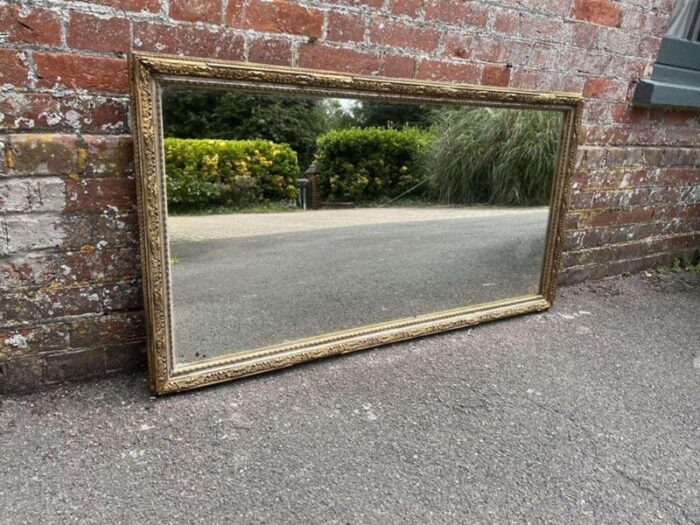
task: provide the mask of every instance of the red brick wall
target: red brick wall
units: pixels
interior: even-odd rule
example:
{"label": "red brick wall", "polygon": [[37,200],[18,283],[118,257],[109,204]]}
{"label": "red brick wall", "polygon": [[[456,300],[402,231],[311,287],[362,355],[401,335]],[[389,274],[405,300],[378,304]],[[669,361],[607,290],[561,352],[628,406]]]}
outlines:
{"label": "red brick wall", "polygon": [[628,103],[635,80],[651,69],[670,10],[671,0],[308,0],[304,2],[248,0],[95,0],[91,2],[27,0],[20,4],[0,0],[0,311],[0,389],[12,389],[144,366],[142,321],[132,161],[129,137],[126,52],[135,49],[400,77],[579,92],[586,97],[584,131],[568,221],[564,277],[567,282],[650,267],[697,246],[700,227],[700,118],[698,113],[634,109]]}

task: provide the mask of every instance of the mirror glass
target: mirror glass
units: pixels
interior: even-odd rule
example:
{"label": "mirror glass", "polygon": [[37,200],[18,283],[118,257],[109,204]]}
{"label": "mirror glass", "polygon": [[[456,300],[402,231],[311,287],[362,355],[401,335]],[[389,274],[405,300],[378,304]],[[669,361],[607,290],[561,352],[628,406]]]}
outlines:
{"label": "mirror glass", "polygon": [[345,330],[539,293],[551,195],[562,125],[562,113],[556,111],[398,102],[376,99],[303,97],[285,94],[206,90],[167,85],[162,92],[162,103],[174,353],[178,366],[223,356],[243,354],[266,347]]}

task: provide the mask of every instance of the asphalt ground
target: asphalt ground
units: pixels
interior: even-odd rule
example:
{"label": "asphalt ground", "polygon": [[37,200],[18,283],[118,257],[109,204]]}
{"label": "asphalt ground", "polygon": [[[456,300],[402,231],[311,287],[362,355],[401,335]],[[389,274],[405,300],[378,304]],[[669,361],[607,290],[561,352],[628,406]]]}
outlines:
{"label": "asphalt ground", "polygon": [[[418,216],[398,223],[391,214],[387,222],[318,228],[318,214],[286,214],[305,221],[305,231],[237,236],[234,228],[246,217],[236,215],[217,219],[233,237],[195,240],[178,236],[170,243],[175,351],[179,362],[193,362],[201,358],[228,354],[361,326],[534,293],[538,289],[547,223],[547,209],[535,208],[527,212],[435,217],[432,209],[417,210]],[[255,221],[264,222],[269,218],[261,214]]]}
{"label": "asphalt ground", "polygon": [[197,391],[156,399],[148,395],[145,373],[62,387],[30,395],[1,397],[2,473],[0,487],[0,523],[98,523],[153,524],[276,523],[581,523],[690,524],[700,522],[700,275],[684,273],[617,278],[561,289],[553,310],[307,364]]}

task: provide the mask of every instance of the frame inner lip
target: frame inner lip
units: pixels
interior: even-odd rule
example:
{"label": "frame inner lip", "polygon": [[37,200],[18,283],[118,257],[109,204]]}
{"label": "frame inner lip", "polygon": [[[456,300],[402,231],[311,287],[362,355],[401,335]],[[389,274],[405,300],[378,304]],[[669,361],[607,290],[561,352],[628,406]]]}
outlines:
{"label": "frame inner lip", "polygon": [[274,359],[284,355],[303,352],[312,348],[327,346],[353,340],[361,341],[385,333],[397,332],[433,323],[437,324],[452,319],[467,319],[471,316],[504,308],[522,305],[542,303],[546,309],[551,305],[542,294],[533,294],[451,309],[369,325],[363,325],[353,328],[332,332],[288,342],[242,351],[237,355],[233,353],[201,360],[194,363],[187,363],[179,367],[175,365],[170,373],[173,378],[192,374],[198,372],[230,367],[260,360],[265,361]]}

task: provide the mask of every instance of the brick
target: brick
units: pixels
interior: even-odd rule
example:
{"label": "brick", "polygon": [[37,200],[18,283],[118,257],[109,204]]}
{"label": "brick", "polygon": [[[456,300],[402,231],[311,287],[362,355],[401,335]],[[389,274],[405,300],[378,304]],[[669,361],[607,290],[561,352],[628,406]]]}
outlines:
{"label": "brick", "polygon": [[54,278],[57,265],[53,264],[56,256],[52,254],[38,253],[23,253],[4,257],[0,263],[0,291],[5,292],[21,288],[49,285]]}
{"label": "brick", "polygon": [[54,383],[79,380],[94,376],[104,375],[106,372],[106,349],[101,347],[84,349],[79,351],[74,350],[67,352],[63,352],[48,354],[43,357],[45,364],[44,381],[48,383]]}
{"label": "brick", "polygon": [[15,213],[32,213],[61,211],[65,205],[63,180],[57,177],[47,177],[40,180],[28,179],[18,179],[0,180],[0,207],[4,212]]}
{"label": "brick", "polygon": [[616,99],[624,99],[627,90],[627,86],[626,82],[622,87],[619,80],[590,77],[586,79],[583,92],[583,96],[589,98]]}
{"label": "brick", "polygon": [[383,7],[384,0],[325,0],[324,4],[325,3],[335,5],[346,6],[371,12],[379,9]]}
{"label": "brick", "polygon": [[284,33],[309,36],[319,38],[321,34],[323,19],[323,12],[311,9],[291,1],[281,0],[264,1],[260,0],[252,0],[244,10],[235,2],[230,3],[227,12],[227,24],[234,27],[277,33]]}
{"label": "brick", "polygon": [[46,9],[35,7],[25,12],[15,5],[0,6],[0,33],[5,34],[5,43],[16,43],[46,45],[59,45],[61,41],[61,31],[59,18],[56,12]]}
{"label": "brick", "polygon": [[[139,238],[137,216],[134,210],[130,208],[115,210],[110,208],[92,218],[92,233],[94,240],[93,242],[96,247],[102,240],[112,246],[127,247],[131,248],[132,255],[130,257],[133,259],[138,257],[138,248]],[[81,242],[81,247],[85,244]]]}
{"label": "brick", "polygon": [[4,228],[4,237],[0,243],[0,255],[18,253],[26,251],[61,248],[66,234],[61,227],[59,217],[52,215],[15,214],[0,219],[0,228]]}
{"label": "brick", "polygon": [[37,72],[37,86],[47,88],[59,87],[118,93],[126,93],[128,89],[128,76],[126,59],[88,56],[60,53],[35,52],[34,56]]}
{"label": "brick", "polygon": [[448,35],[445,39],[445,53],[449,56],[465,59],[472,59],[487,62],[500,62],[504,60],[506,48],[510,46],[505,46],[500,40],[486,36],[476,35]]}
{"label": "brick", "polygon": [[337,71],[371,75],[379,73],[380,67],[380,59],[377,55],[343,48],[334,48],[313,43],[300,46],[299,51],[299,66],[302,67],[333,71]]}
{"label": "brick", "polygon": [[4,64],[0,70],[0,85],[20,86],[24,86],[28,85],[28,69],[23,54],[13,49],[0,49],[0,63]]}
{"label": "brick", "polygon": [[44,361],[36,356],[28,356],[16,359],[0,359],[0,393],[20,393],[33,391],[41,386],[44,382]]}
{"label": "brick", "polygon": [[111,136],[84,135],[82,141],[86,154],[82,175],[92,177],[130,177],[134,175],[133,145],[131,136]]}
{"label": "brick", "polygon": [[6,174],[15,175],[74,175],[82,172],[85,168],[85,160],[87,152],[80,138],[72,135],[50,134],[16,134],[9,137],[6,155],[10,169]]}
{"label": "brick", "polygon": [[115,313],[95,318],[75,321],[70,328],[69,339],[71,348],[81,348],[94,346],[96,341],[101,345],[105,346],[143,340],[145,336],[143,313]]}
{"label": "brick", "polygon": [[416,67],[416,58],[404,55],[399,55],[387,53],[384,57],[381,70],[381,75],[387,77],[412,78],[414,75]]}
{"label": "brick", "polygon": [[346,13],[339,13],[329,12],[327,15],[327,40],[341,42],[362,42],[364,38],[365,28],[365,19],[363,16]]}
{"label": "brick", "polygon": [[143,301],[142,284],[140,278],[135,280],[120,282],[105,286],[104,291],[104,308],[107,313],[118,311],[131,310],[141,310],[143,307]]}
{"label": "brick", "polygon": [[181,25],[175,26],[146,22],[134,23],[133,36],[133,45],[135,50],[141,50],[174,54],[235,60],[243,58],[244,38],[224,29],[212,29],[196,26]]}
{"label": "brick", "polygon": [[66,185],[66,212],[86,212],[101,211],[108,208],[127,209],[133,208],[136,202],[135,189],[135,182],[129,179],[119,178],[92,178],[80,180],[67,180]]}
{"label": "brick", "polygon": [[504,33],[510,35],[516,34],[519,32],[520,22],[520,16],[517,11],[506,9],[494,9],[494,15],[493,29],[495,32]]}
{"label": "brick", "polygon": [[437,46],[440,35],[439,31],[434,29],[419,27],[393,21],[374,18],[370,28],[370,41],[378,45],[402,48],[417,49],[421,51],[428,52],[434,51]]}
{"label": "brick", "polygon": [[401,15],[415,18],[418,16],[423,5],[424,0],[390,0],[389,5],[389,11],[395,15]]}
{"label": "brick", "polygon": [[173,19],[190,22],[199,22],[217,24],[221,22],[221,0],[170,0],[169,9],[169,16]]}
{"label": "brick", "polygon": [[459,0],[428,0],[425,7],[425,18],[428,20],[438,20],[462,27],[469,26],[484,28],[488,21],[488,10],[485,5],[480,5],[475,2],[466,2]]}
{"label": "brick", "polygon": [[139,257],[135,255],[131,249],[111,248],[110,243],[105,242],[100,248],[90,251],[75,251],[62,254],[59,260],[60,275],[57,282],[70,284],[130,278],[132,279],[140,275],[140,266]]}
{"label": "brick", "polygon": [[574,0],[571,14],[572,18],[610,27],[619,27],[621,19],[621,4],[607,0]]}
{"label": "brick", "polygon": [[418,65],[416,77],[422,79],[440,81],[458,82],[475,84],[479,81],[481,74],[481,70],[478,65],[470,64],[461,64],[442,62],[431,60],[422,60]]}
{"label": "brick", "polygon": [[510,68],[502,66],[485,66],[483,70],[481,83],[487,85],[497,86],[501,87],[508,86],[510,78]]}
{"label": "brick", "polygon": [[129,24],[126,19],[116,18],[103,18],[75,11],[71,13],[67,29],[67,45],[74,49],[126,53],[129,49]]}
{"label": "brick", "polygon": [[63,323],[52,323],[29,327],[20,327],[12,329],[6,329],[0,330],[0,355],[9,356],[27,354],[38,354],[53,350],[66,348],[68,341],[68,326]]}
{"label": "brick", "polygon": [[110,346],[106,354],[106,373],[123,372],[130,372],[145,371],[147,368],[146,341],[137,341],[139,342]]}
{"label": "brick", "polygon": [[286,40],[256,39],[250,45],[249,54],[248,58],[250,62],[254,62],[266,64],[287,65],[291,65],[292,61],[292,57],[291,42]]}
{"label": "brick", "polygon": [[537,14],[527,13],[521,13],[520,18],[519,33],[520,37],[537,42],[542,41],[555,42],[559,44],[570,42],[572,37],[572,30],[570,24],[564,24],[559,20]]}
{"label": "brick", "polygon": [[119,10],[138,12],[144,11],[153,12],[158,12],[161,7],[161,0],[92,0],[94,3],[115,8]]}
{"label": "brick", "polygon": [[0,121],[6,130],[18,130],[27,131],[50,130],[54,132],[79,131],[90,133],[98,132],[105,133],[119,133],[127,131],[127,97],[118,98],[87,94],[83,95],[74,95],[35,93],[0,93]]}

